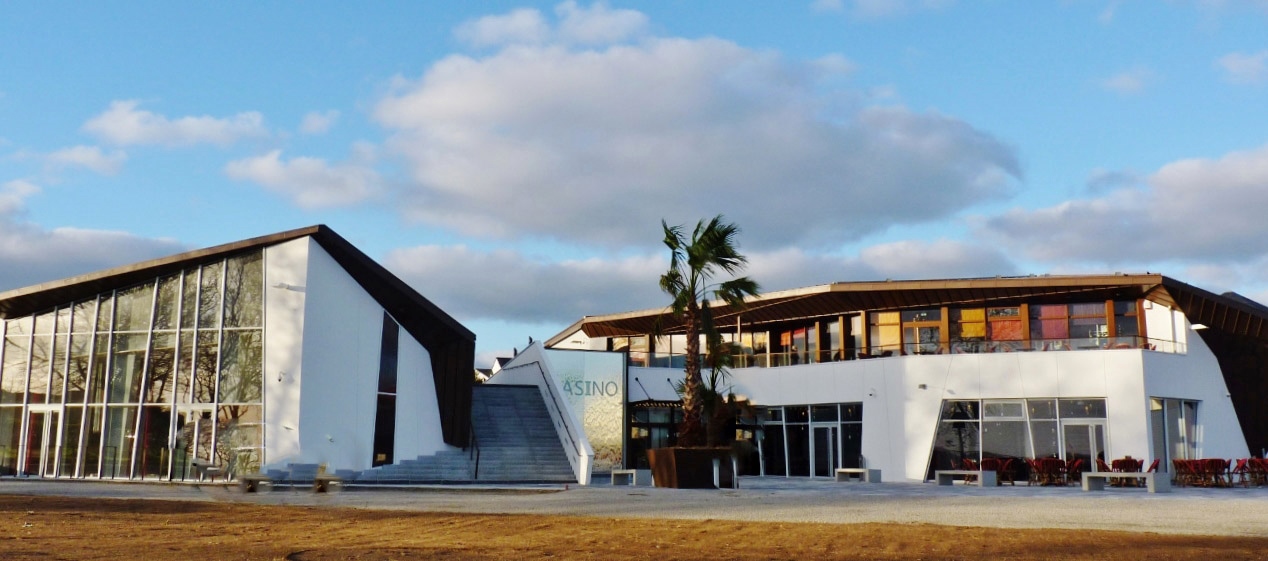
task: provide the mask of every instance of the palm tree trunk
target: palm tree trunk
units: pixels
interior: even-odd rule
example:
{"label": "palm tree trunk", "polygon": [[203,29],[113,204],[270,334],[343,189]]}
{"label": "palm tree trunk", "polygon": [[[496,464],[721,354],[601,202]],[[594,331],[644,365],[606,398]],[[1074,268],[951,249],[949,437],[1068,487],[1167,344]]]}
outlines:
{"label": "palm tree trunk", "polygon": [[698,308],[694,301],[688,305],[685,313],[686,341],[686,355],[683,403],[683,419],[679,429],[678,446],[699,446],[703,444],[701,388],[702,382],[699,355]]}

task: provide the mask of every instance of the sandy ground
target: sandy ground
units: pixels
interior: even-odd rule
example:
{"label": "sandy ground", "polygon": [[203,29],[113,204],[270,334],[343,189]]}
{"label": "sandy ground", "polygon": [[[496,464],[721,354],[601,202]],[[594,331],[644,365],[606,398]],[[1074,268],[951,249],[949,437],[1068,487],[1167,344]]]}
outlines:
{"label": "sandy ground", "polygon": [[907,482],[877,485],[745,480],[740,490],[695,491],[599,486],[584,488],[451,488],[314,494],[306,490],[283,489],[248,495],[226,487],[52,482],[0,481],[0,559],[799,559],[1268,559],[1268,489],[1180,489],[1168,495],[1149,495],[1138,489],[1087,493],[1074,489],[940,487]]}

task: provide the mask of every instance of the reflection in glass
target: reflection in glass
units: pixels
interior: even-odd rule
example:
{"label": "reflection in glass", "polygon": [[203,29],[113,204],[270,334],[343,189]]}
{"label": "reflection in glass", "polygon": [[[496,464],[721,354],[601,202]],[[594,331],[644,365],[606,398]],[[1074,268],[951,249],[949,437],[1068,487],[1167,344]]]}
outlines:
{"label": "reflection in glass", "polygon": [[224,332],[224,345],[221,351],[220,390],[219,402],[225,403],[260,402],[262,386],[262,349],[261,332],[257,330]]}
{"label": "reflection in glass", "polygon": [[174,368],[176,333],[154,333],[149,358],[149,369],[148,380],[144,398],[146,403],[171,403],[175,387]]}
{"label": "reflection in glass", "polygon": [[72,333],[91,333],[93,329],[94,319],[96,312],[96,300],[92,300],[77,303],[73,306],[72,323]]}
{"label": "reflection in glass", "polygon": [[141,408],[142,414],[140,428],[138,457],[140,458],[139,475],[144,478],[162,478],[167,476],[168,457],[169,451],[168,444],[171,419],[171,408],[166,406],[146,406]]}
{"label": "reflection in glass", "polygon": [[177,403],[187,403],[191,401],[190,389],[193,377],[195,358],[193,352],[195,336],[195,332],[191,330],[184,330],[179,333],[179,349],[177,355],[176,379],[175,388]]}
{"label": "reflection in glass", "polygon": [[49,395],[49,403],[61,403],[65,386],[65,382],[67,353],[69,341],[69,336],[65,335],[60,335],[54,338],[54,342],[53,359],[51,367],[51,373]]}
{"label": "reflection in glass", "polygon": [[262,327],[263,256],[261,250],[227,259],[225,268],[224,307],[224,328],[244,327]]}
{"label": "reflection in glass", "polygon": [[138,403],[144,368],[144,364],[146,351],[145,346],[147,335],[143,334],[115,334],[113,345],[113,364],[109,392],[109,403]]}
{"label": "reflection in glass", "polygon": [[180,275],[171,275],[160,280],[158,294],[155,304],[155,312],[153,326],[154,330],[165,330],[176,329],[179,318],[177,314],[180,303],[179,299],[180,281]]}
{"label": "reflection in glass", "polygon": [[198,290],[199,286],[197,270],[190,270],[185,272],[183,276],[180,312],[180,328],[185,329],[192,329],[196,327],[195,322],[197,316],[198,304]]}
{"label": "reflection in glass", "polygon": [[89,393],[88,402],[93,403],[105,403],[105,396],[106,378],[108,359],[109,335],[96,335],[91,365],[92,369],[89,384]]}
{"label": "reflection in glass", "polygon": [[7,476],[17,475],[18,456],[23,409],[22,407],[0,407],[0,475]]}
{"label": "reflection in glass", "polygon": [[103,470],[102,477],[112,478],[119,477],[126,478],[131,476],[131,461],[134,442],[138,408],[134,406],[113,406],[107,408],[107,415],[105,435],[105,446],[103,450]]}
{"label": "reflection in glass", "polygon": [[0,370],[0,403],[8,404],[12,403],[21,404],[26,390],[28,358],[30,342],[29,336],[11,336],[5,338],[5,350],[3,360],[3,366]]}
{"label": "reflection in glass", "polygon": [[217,408],[216,447],[216,455],[220,464],[224,466],[231,477],[236,475],[259,472],[262,459],[262,410],[260,406],[227,405]]}
{"label": "reflection in glass", "polygon": [[1106,413],[1105,403],[1104,399],[1061,399],[1058,401],[1061,418],[1106,418]]}
{"label": "reflection in glass", "polygon": [[115,303],[115,331],[144,331],[149,329],[153,299],[153,285],[148,283],[117,292]]}
{"label": "reflection in glass", "polygon": [[52,336],[37,335],[31,340],[30,376],[28,390],[28,399],[30,403],[42,404],[47,402],[49,387],[48,387],[51,363],[50,358],[52,342]]}
{"label": "reflection in glass", "polygon": [[76,465],[80,446],[79,442],[84,412],[83,406],[68,406],[65,410],[64,419],[62,425],[62,441],[60,467],[59,473],[64,477],[74,477]]}
{"label": "reflection in glass", "polygon": [[50,335],[54,332],[55,322],[55,316],[52,311],[37,315],[34,320],[34,333],[37,335]]}
{"label": "reflection in glass", "polygon": [[76,334],[71,336],[70,345],[70,359],[67,380],[67,403],[83,403],[87,395],[90,359],[91,335]]}
{"label": "reflection in glass", "polygon": [[102,443],[103,429],[102,425],[104,408],[99,406],[93,407],[89,406],[86,410],[87,417],[85,421],[85,436],[82,469],[82,477],[95,477],[100,475],[100,447]]}
{"label": "reflection in glass", "polygon": [[195,366],[193,381],[193,401],[197,403],[210,403],[214,400],[217,371],[218,340],[219,332],[215,331],[199,331],[197,335],[197,344]]}
{"label": "reflection in glass", "polygon": [[198,328],[215,328],[219,326],[220,311],[221,263],[216,263],[202,267],[198,300]]}

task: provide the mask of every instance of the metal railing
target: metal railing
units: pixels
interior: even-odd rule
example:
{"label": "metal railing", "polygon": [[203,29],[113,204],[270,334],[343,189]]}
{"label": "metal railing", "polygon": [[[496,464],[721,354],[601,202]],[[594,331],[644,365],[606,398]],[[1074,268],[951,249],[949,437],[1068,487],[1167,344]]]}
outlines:
{"label": "metal railing", "polygon": [[[1017,352],[1045,352],[1087,350],[1144,350],[1176,354],[1187,353],[1186,345],[1174,341],[1132,336],[1117,337],[1064,338],[997,341],[975,340],[954,341],[947,343],[912,343],[897,345],[872,346],[868,351],[853,349],[811,352],[805,351],[783,352],[745,352],[732,355],[732,368],[761,368],[915,355],[968,354],[983,354]],[[685,354],[629,352],[629,366],[680,369],[685,367],[687,358]],[[703,355],[699,358],[704,365]]]}

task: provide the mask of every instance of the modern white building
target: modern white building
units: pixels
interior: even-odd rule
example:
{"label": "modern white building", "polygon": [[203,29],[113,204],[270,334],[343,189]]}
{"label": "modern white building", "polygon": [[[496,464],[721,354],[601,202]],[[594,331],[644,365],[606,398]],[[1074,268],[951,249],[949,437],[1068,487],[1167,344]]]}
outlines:
{"label": "modern white building", "polygon": [[232,476],[303,464],[357,472],[404,459],[468,446],[475,335],[324,225],[314,226],[0,293],[3,339],[0,360],[0,475],[82,478],[179,480],[197,477],[195,465],[212,465]]}
{"label": "modern white building", "polygon": [[[1234,294],[1217,295],[1158,274],[1064,276],[838,283],[766,294],[739,310],[715,302],[716,321],[737,352],[723,389],[750,400],[757,414],[738,419],[735,427],[746,456],[742,473],[772,476],[829,476],[836,467],[882,468],[886,479],[922,480],[962,459],[1013,458],[1113,459],[1128,456],[1158,461],[1166,471],[1172,459],[1262,456],[1268,444],[1268,308]],[[568,355],[620,353],[627,366],[619,376],[621,453],[620,467],[646,467],[645,449],[673,444],[681,409],[673,385],[681,379],[685,345],[682,327],[662,308],[587,317],[504,366],[502,374],[540,370],[539,383],[562,395],[581,390],[577,403],[610,398],[593,394],[612,374],[606,365],[593,375]],[[606,422],[574,414],[578,435]]]}

